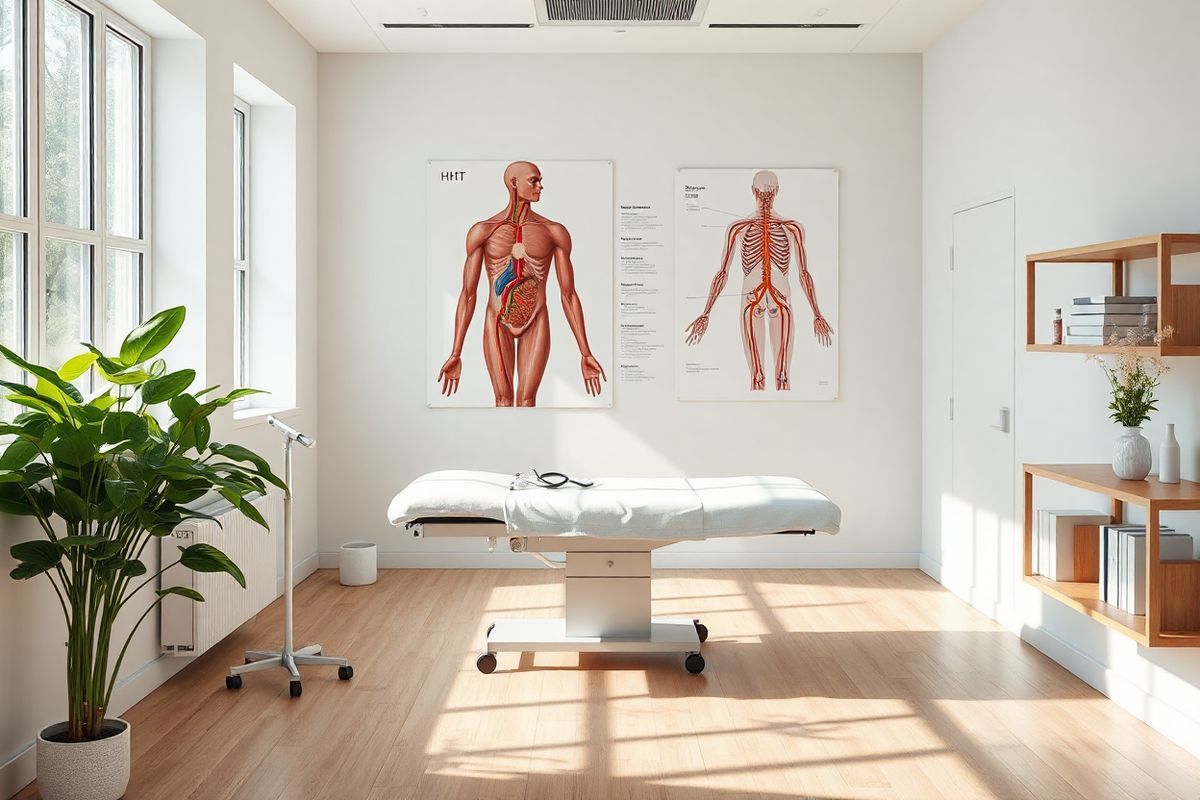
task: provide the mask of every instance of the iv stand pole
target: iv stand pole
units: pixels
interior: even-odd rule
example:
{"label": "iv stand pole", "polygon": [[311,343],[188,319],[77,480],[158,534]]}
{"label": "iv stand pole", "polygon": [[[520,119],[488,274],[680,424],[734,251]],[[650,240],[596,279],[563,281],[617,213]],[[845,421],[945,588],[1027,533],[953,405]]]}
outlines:
{"label": "iv stand pole", "polygon": [[226,687],[232,690],[242,688],[242,674],[276,668],[285,668],[290,674],[290,697],[300,697],[302,689],[298,666],[337,666],[339,680],[350,680],[353,676],[353,668],[347,658],[322,656],[322,646],[314,644],[293,651],[293,571],[292,468],[292,444],[297,442],[307,448],[314,447],[316,440],[295,430],[271,415],[267,422],[285,436],[285,474],[284,481],[288,488],[284,501],[284,639],[281,651],[246,651],[245,664],[231,667],[226,678]]}

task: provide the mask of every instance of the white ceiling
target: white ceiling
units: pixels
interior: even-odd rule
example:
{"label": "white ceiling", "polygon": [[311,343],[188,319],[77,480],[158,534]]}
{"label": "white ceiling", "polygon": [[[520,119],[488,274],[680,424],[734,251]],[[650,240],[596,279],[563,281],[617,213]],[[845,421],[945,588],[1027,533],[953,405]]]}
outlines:
{"label": "white ceiling", "polygon": [[[537,0],[268,0],[318,51],[371,53],[402,52],[530,52],[831,53],[922,52],[982,4],[982,0],[709,0],[701,24],[681,26],[537,25]],[[709,29],[709,23],[812,24],[862,23],[862,27],[845,29]],[[533,23],[533,28],[497,29],[386,29],[383,23],[450,24]]]}

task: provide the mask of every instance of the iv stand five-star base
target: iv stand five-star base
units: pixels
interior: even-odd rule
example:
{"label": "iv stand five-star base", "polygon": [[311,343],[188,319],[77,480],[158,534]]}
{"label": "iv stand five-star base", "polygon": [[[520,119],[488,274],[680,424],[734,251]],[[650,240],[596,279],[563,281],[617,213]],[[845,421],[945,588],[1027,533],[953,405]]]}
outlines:
{"label": "iv stand five-star base", "polygon": [[245,664],[231,667],[226,678],[226,688],[232,690],[241,689],[243,674],[284,667],[290,674],[290,697],[299,697],[303,691],[298,666],[337,666],[339,680],[350,680],[353,676],[353,669],[348,659],[322,655],[322,646],[317,644],[310,645],[293,650],[293,534],[291,489],[292,485],[292,448],[295,441],[309,449],[317,443],[313,438],[298,432],[272,416],[268,418],[269,424],[285,436],[285,482],[289,489],[284,501],[284,601],[285,617],[283,645],[281,651],[246,651]]}

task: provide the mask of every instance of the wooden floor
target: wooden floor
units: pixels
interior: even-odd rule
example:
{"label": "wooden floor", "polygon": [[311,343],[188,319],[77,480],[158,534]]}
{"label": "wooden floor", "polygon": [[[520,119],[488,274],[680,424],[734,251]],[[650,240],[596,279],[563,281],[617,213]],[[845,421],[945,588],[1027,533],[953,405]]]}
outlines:
{"label": "wooden floor", "polygon": [[[305,673],[303,697],[290,700],[283,674],[251,674],[240,692],[224,689],[223,672],[247,648],[276,647],[282,612],[278,602],[125,714],[133,725],[133,778],[127,798],[251,799],[534,798],[893,798],[1185,798],[1200,797],[1200,762],[916,571],[686,571],[662,573],[654,584],[655,614],[699,616],[711,630],[703,676],[688,675],[679,656],[500,654],[497,672],[485,677],[473,666],[487,621],[500,617],[561,615],[564,596],[559,574],[546,571],[381,571],[378,585],[341,588],[336,571],[324,570],[307,580],[297,589],[297,639],[321,642],[329,653],[352,657],[357,675],[343,684],[331,669]],[[18,797],[37,797],[32,786]]]}

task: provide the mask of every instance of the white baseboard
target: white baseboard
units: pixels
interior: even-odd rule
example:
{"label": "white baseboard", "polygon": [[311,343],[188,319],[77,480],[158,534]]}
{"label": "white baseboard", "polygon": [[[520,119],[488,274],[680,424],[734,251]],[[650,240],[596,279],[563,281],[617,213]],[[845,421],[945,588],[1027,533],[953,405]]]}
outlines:
{"label": "white baseboard", "polygon": [[[322,554],[314,553],[294,565],[294,582],[298,584],[313,574],[316,570],[322,566]],[[284,589],[284,576],[280,573],[277,577],[277,586],[276,597],[282,596]]]}
{"label": "white baseboard", "polygon": [[[669,569],[754,569],[775,568],[848,569],[917,568],[918,553],[880,553],[722,552],[708,553],[686,552],[655,552],[653,556],[653,567]],[[414,569],[426,568],[449,569],[547,569],[544,565],[532,556],[499,551],[494,553],[408,552],[379,552],[378,567],[382,569]],[[319,561],[321,568],[338,568],[338,552],[321,552]]]}

